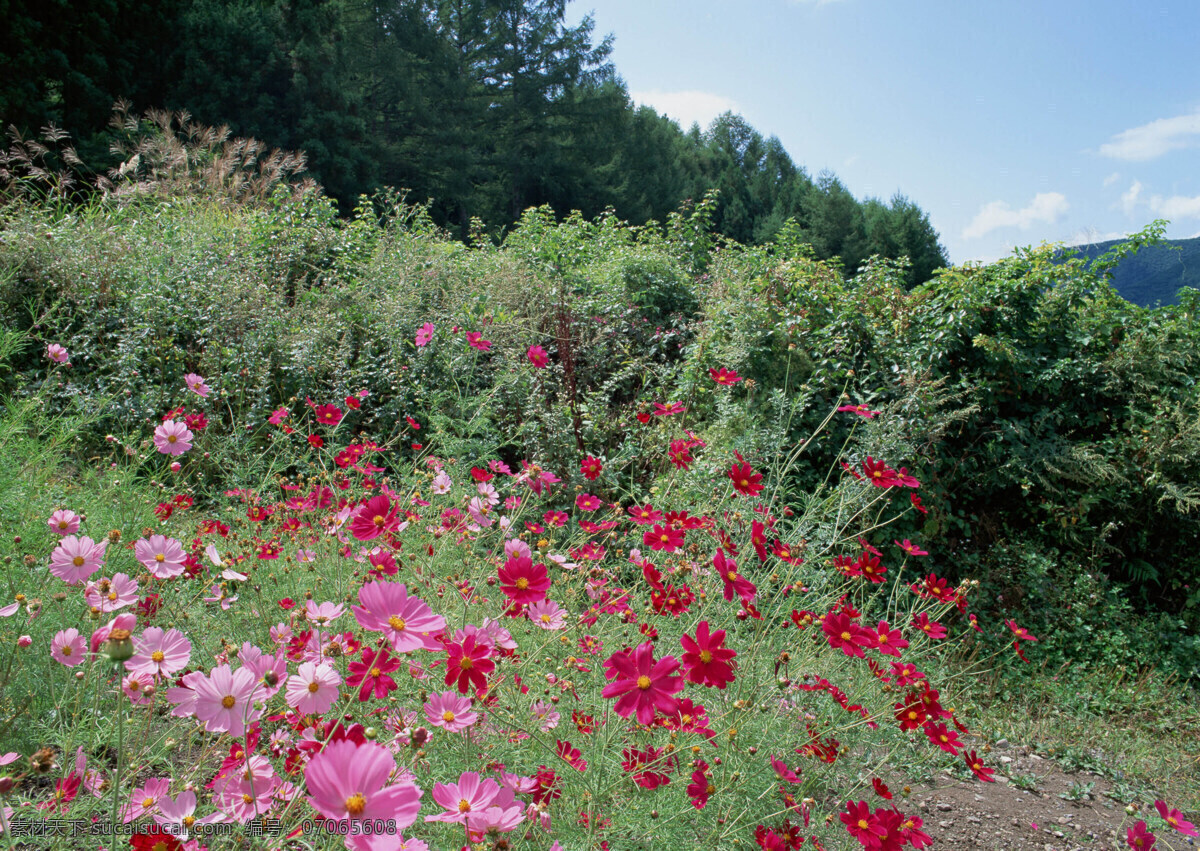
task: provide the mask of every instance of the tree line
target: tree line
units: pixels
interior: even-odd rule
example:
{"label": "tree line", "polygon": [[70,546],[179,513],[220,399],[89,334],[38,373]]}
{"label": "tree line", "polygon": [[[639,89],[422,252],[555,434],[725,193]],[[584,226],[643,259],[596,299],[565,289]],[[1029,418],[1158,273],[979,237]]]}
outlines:
{"label": "tree line", "polygon": [[925,281],[948,260],[926,213],[904,196],[858,201],[831,172],[811,177],[774,137],[766,138],[736,114],[725,113],[706,128],[684,128],[647,106],[636,106],[611,62],[612,36],[596,40],[591,18],[569,27],[563,0],[25,0],[1,0],[6,27],[0,29],[0,119],[26,135],[52,124],[72,134],[84,163],[112,166],[107,125],[115,99],[127,99],[136,110],[155,107],[187,111],[203,124],[227,124],[233,133],[307,154],[310,172],[345,211],[380,186],[404,187],[416,201],[430,199],[434,221],[466,237],[475,219],[500,234],[530,206],[548,205],[561,215],[577,209],[590,218],[610,207],[632,223],[662,222],[683,204],[719,189],[713,224],[717,232],[744,244],[770,242],[789,219],[820,260],[838,257],[851,273],[873,255],[910,257],[909,285]]}

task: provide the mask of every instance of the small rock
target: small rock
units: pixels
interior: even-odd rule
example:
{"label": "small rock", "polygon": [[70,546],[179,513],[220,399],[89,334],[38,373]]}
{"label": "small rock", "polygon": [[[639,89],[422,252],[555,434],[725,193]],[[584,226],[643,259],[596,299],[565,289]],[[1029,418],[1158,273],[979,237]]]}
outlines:
{"label": "small rock", "polygon": [[940,802],[936,805],[936,809],[941,812],[948,812],[952,810],[952,806],[949,804],[944,802]]}
{"label": "small rock", "polygon": [[1013,758],[1005,755],[999,756],[999,762],[1003,764],[1009,764],[1013,762]]}
{"label": "small rock", "polygon": [[1008,777],[1001,775],[999,775],[994,778],[995,782],[1003,785],[1009,783],[1010,781]]}
{"label": "small rock", "polygon": [[985,801],[985,797],[981,795],[975,793],[974,798],[975,802],[980,802]]}
{"label": "small rock", "polygon": [[938,826],[941,828],[949,828],[952,824],[952,822],[946,820],[938,821]]}
{"label": "small rock", "polygon": [[1005,738],[1002,738],[995,742],[994,747],[998,749],[1007,749],[1011,746],[1009,741]]}
{"label": "small rock", "polygon": [[968,823],[977,824],[981,824],[981,819],[977,817],[973,816],[968,816],[966,820]]}

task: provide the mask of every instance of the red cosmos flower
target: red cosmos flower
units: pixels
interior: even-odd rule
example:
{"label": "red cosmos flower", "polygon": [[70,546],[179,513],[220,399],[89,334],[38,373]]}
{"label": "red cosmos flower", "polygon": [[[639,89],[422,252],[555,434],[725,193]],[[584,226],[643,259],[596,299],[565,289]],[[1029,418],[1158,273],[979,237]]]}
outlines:
{"label": "red cosmos flower", "polygon": [[416,430],[420,430],[421,426],[417,420],[407,414],[405,418],[407,423],[412,429]]}
{"label": "red cosmos flower", "polygon": [[566,525],[569,521],[569,517],[565,512],[557,511],[547,511],[543,516],[543,521],[549,526],[560,528]]}
{"label": "red cosmos flower", "polygon": [[725,601],[732,601],[735,596],[748,603],[752,603],[756,595],[757,590],[755,585],[738,572],[736,562],[726,557],[723,549],[718,549],[713,558],[713,566],[724,583],[723,594]]}
{"label": "red cosmos flower", "polygon": [[906,731],[913,730],[923,726],[927,719],[926,707],[917,698],[906,702],[894,704],[895,711],[894,715],[900,726],[901,730]]}
{"label": "red cosmos flower", "polygon": [[581,462],[580,468],[581,472],[587,480],[594,480],[599,476],[603,469],[602,461],[592,456],[589,456]]}
{"label": "red cosmos flower", "polygon": [[863,476],[876,487],[885,488],[901,485],[898,474],[883,461],[877,461],[869,455],[862,464]]}
{"label": "red cosmos flower", "polygon": [[581,758],[581,753],[578,749],[573,747],[568,741],[556,740],[556,751],[559,757],[561,758],[578,771],[582,772],[586,771],[587,766],[587,762]]}
{"label": "red cosmos flower", "polygon": [[687,612],[694,599],[694,594],[686,583],[677,588],[673,585],[667,585],[663,588],[655,589],[651,594],[651,604],[654,611],[661,615],[665,613],[677,617]]}
{"label": "red cosmos flower", "polygon": [[843,612],[830,613],[825,616],[822,628],[831,647],[842,650],[846,655],[865,659],[864,648],[875,647],[876,639],[874,634],[853,622],[849,616]]}
{"label": "red cosmos flower", "polygon": [[466,332],[466,336],[469,346],[478,350],[486,352],[491,348],[492,342],[482,339],[482,332]]}
{"label": "red cosmos flower", "polygon": [[355,396],[346,396],[343,403],[350,409],[359,409],[361,406],[361,400]]}
{"label": "red cosmos flower", "polygon": [[680,439],[671,442],[668,457],[671,462],[676,468],[687,471],[695,459],[689,454],[692,446],[688,441]]}
{"label": "red cosmos flower", "polygon": [[531,345],[527,351],[527,359],[536,368],[544,368],[548,365],[549,361],[548,355],[542,346],[538,345]]}
{"label": "red cosmos flower", "polygon": [[975,751],[972,750],[963,754],[964,760],[968,768],[975,774],[977,778],[984,782],[994,782],[994,770],[984,765],[982,759],[978,757]]}
{"label": "red cosmos flower", "polygon": [[473,467],[470,472],[473,479],[477,482],[487,482],[495,478],[495,475],[479,467]]}
{"label": "red cosmos flower", "polygon": [[1155,806],[1157,811],[1161,818],[1176,831],[1183,835],[1195,837],[1200,835],[1195,825],[1185,819],[1179,809],[1169,808],[1163,800],[1157,800]]}
{"label": "red cosmos flower", "polygon": [[716,792],[715,786],[711,781],[707,772],[709,765],[703,760],[697,760],[697,766],[692,775],[691,781],[686,790],[693,806],[698,810],[703,809],[706,805],[710,796]]}
{"label": "red cosmos flower", "polygon": [[1144,820],[1139,820],[1134,826],[1127,831],[1127,845],[1135,851],[1149,851],[1156,845],[1156,836],[1148,830],[1147,826]]}
{"label": "red cosmos flower", "polygon": [[736,492],[743,495],[754,496],[763,491],[762,474],[754,471],[749,464],[744,462],[740,454],[736,453],[739,463],[734,463],[729,471],[728,475],[732,482]]}
{"label": "red cosmos flower", "polygon": [[602,507],[603,503],[599,498],[593,495],[585,493],[578,494],[575,501],[577,508],[586,511],[595,511]]}
{"label": "red cosmos flower", "polygon": [[319,449],[324,447],[324,439],[318,435],[314,434],[307,437],[307,441],[312,448]]}
{"label": "red cosmos flower", "polygon": [[318,422],[326,425],[335,426],[343,419],[343,413],[337,406],[330,404],[324,405],[314,406],[314,413]]}
{"label": "red cosmos flower", "polygon": [[350,524],[350,531],[356,539],[363,541],[372,540],[387,532],[395,531],[399,527],[398,506],[393,507],[387,494],[379,494],[366,501],[354,516]]}
{"label": "red cosmos flower", "polygon": [[665,405],[658,403],[654,403],[654,416],[669,416],[685,412],[686,408],[680,403],[676,402],[670,402]]}
{"label": "red cosmos flower", "polygon": [[924,632],[932,639],[941,639],[946,637],[947,633],[943,625],[935,621],[930,621],[926,613],[922,612],[913,618],[911,625]]}
{"label": "red cosmos flower", "polygon": [[462,643],[447,642],[446,646],[448,655],[445,683],[448,686],[454,683],[461,694],[466,694],[473,686],[477,691],[486,688],[488,675],[495,669],[495,663],[490,659],[491,649],[487,644],[477,644],[475,636],[469,635],[464,638]]}
{"label": "red cosmos flower", "polygon": [[909,642],[903,638],[902,632],[897,629],[891,629],[886,621],[878,621],[876,633],[876,649],[882,654],[896,657],[900,657],[900,651],[909,646]]}
{"label": "red cosmos flower", "polygon": [[917,545],[913,544],[909,539],[904,539],[904,541],[894,541],[895,544],[911,556],[927,556],[928,552],[923,550]]}
{"label": "red cosmos flower", "polygon": [[358,701],[363,702],[369,699],[373,690],[375,699],[384,699],[389,693],[397,688],[397,683],[388,675],[400,667],[401,663],[398,658],[392,658],[387,648],[363,648],[360,661],[351,661],[348,666],[350,674],[346,680],[346,685],[352,688],[359,687]]}
{"label": "red cosmos flower", "polygon": [[949,729],[944,723],[929,721],[923,727],[930,742],[946,753],[956,756],[963,747],[956,731]]}
{"label": "red cosmos flower", "polygon": [[916,493],[910,493],[910,502],[915,509],[923,514],[928,514],[928,509],[923,506],[921,498]]}
{"label": "red cosmos flower", "polygon": [[606,676],[614,680],[603,688],[602,697],[617,699],[614,709],[623,718],[635,713],[639,723],[649,725],[657,713],[670,714],[676,710],[678,702],[673,696],[684,688],[684,679],[676,673],[681,664],[672,655],[659,660],[654,660],[652,643],[644,642],[631,652],[619,651],[605,660]]}
{"label": "red cosmos flower", "polygon": [[913,584],[909,586],[921,599],[934,598],[942,602],[953,602],[956,598],[956,593],[953,589],[949,589],[947,580],[930,573],[921,584]]}
{"label": "red cosmos flower", "polygon": [[881,845],[880,840],[887,835],[888,830],[876,813],[872,812],[867,802],[861,801],[854,803],[847,800],[846,811],[840,814],[840,819],[850,834],[861,843],[864,849],[878,849]]}
{"label": "red cosmos flower", "polygon": [[709,368],[710,377],[717,383],[724,386],[731,386],[743,380],[736,371],[722,367],[719,369]]}
{"label": "red cosmos flower", "polygon": [[650,747],[643,751],[632,747],[623,749],[623,757],[622,766],[625,771],[632,774],[634,782],[640,787],[652,790],[670,784],[670,777],[662,771],[652,769],[648,767],[653,765],[668,770],[673,770],[674,758],[669,758],[659,765],[659,761],[663,759],[664,753],[660,748]]}
{"label": "red cosmos flower", "polygon": [[886,784],[882,780],[881,778],[876,777],[872,779],[872,785],[873,789],[878,796],[886,800],[891,800],[893,796]]}
{"label": "red cosmos flower", "polygon": [[864,551],[857,559],[856,566],[858,573],[864,576],[874,584],[881,584],[884,580],[885,568],[881,566],[880,558],[868,552]]}
{"label": "red cosmos flower", "polygon": [[654,525],[651,530],[644,533],[643,538],[644,544],[657,551],[675,552],[684,542],[685,533],[681,530]]}
{"label": "red cosmos flower", "polygon": [[629,508],[628,512],[636,525],[650,525],[656,523],[662,519],[662,512],[655,510],[651,504],[647,504],[643,506],[634,505]]}
{"label": "red cosmos flower", "polygon": [[682,658],[685,676],[688,681],[710,687],[724,688],[735,679],[731,662],[737,655],[736,651],[723,646],[726,633],[720,629],[710,632],[710,624],[706,621],[701,621],[697,626],[694,638],[686,634],[681,636],[681,643],[684,650]]}
{"label": "red cosmos flower", "polygon": [[181,851],[184,847],[180,839],[161,826],[154,825],[130,836],[130,847],[135,851]]}
{"label": "red cosmos flower", "polygon": [[646,424],[650,422],[651,416],[649,413],[643,412],[639,412],[636,416],[637,420],[642,424]]}
{"label": "red cosmos flower", "polygon": [[892,663],[891,668],[892,674],[897,685],[904,686],[922,682],[925,678],[925,674],[917,669],[912,663]]}
{"label": "red cosmos flower", "polygon": [[931,836],[922,830],[923,820],[917,816],[909,815],[903,817],[900,827],[901,846],[906,843],[918,850],[931,846],[933,841]]}
{"label": "red cosmos flower", "polygon": [[498,572],[500,588],[514,605],[538,602],[544,600],[551,584],[546,566],[541,563],[534,565],[530,557],[515,555],[508,559]]}
{"label": "red cosmos flower", "polygon": [[860,404],[861,405],[844,405],[837,408],[838,412],[851,412],[866,419],[872,419],[882,412],[875,410],[870,410],[868,406]]}
{"label": "red cosmos flower", "polygon": [[779,758],[773,755],[769,758],[772,766],[779,777],[788,783],[797,784],[801,783],[801,778],[788,766]]}
{"label": "red cosmos flower", "polygon": [[1018,626],[1013,620],[1005,620],[1006,624],[1012,632],[1016,640],[1036,641],[1039,640],[1022,627]]}

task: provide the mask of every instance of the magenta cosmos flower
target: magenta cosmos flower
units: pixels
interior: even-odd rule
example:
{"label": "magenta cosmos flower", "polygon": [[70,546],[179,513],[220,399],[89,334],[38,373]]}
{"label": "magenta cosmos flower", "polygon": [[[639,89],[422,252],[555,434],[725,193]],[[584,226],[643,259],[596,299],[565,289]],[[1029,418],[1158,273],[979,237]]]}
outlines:
{"label": "magenta cosmos flower", "polygon": [[207,398],[211,392],[211,388],[206,383],[206,381],[201,375],[190,373],[184,376],[184,380],[188,389],[199,396]]}
{"label": "magenta cosmos flower", "polygon": [[70,510],[61,509],[54,512],[48,520],[48,525],[52,532],[61,536],[73,535],[80,529],[81,517]]}
{"label": "magenta cosmos flower", "polygon": [[532,365],[537,368],[545,368],[549,362],[548,355],[542,346],[538,345],[531,345],[527,351],[527,358]]}
{"label": "magenta cosmos flower", "polygon": [[57,632],[51,642],[51,655],[55,660],[68,667],[73,667],[83,662],[86,648],[85,641],[77,630],[72,628]]}
{"label": "magenta cosmos flower", "polygon": [[[215,733],[227,732],[238,738],[244,734],[247,726],[260,718],[263,710],[254,706],[254,702],[263,700],[264,693],[253,672],[244,667],[234,671],[227,665],[220,665],[212,670],[208,677],[192,680],[190,684],[195,694],[194,716],[205,724],[207,731]],[[174,701],[169,692],[168,697]]]}
{"label": "magenta cosmos flower", "polygon": [[423,708],[427,719],[432,725],[443,728],[452,733],[457,733],[473,725],[478,719],[478,714],[471,710],[471,700],[450,691],[432,695]]}
{"label": "magenta cosmos flower", "polygon": [[324,714],[337,699],[341,677],[330,665],[323,663],[319,665],[312,662],[304,662],[298,667],[297,674],[287,680],[286,696],[287,704],[303,714]]}
{"label": "magenta cosmos flower", "polygon": [[186,557],[180,541],[160,535],[154,535],[147,539],[139,539],[135,545],[135,557],[155,578],[168,579],[182,574]]}
{"label": "magenta cosmos flower", "polygon": [[359,688],[358,698],[361,703],[367,701],[373,693],[376,699],[385,699],[390,692],[396,689],[397,685],[390,674],[398,669],[401,663],[399,659],[391,657],[387,648],[363,648],[360,661],[353,661],[348,664],[350,674],[345,683],[352,688]]}
{"label": "magenta cosmos flower", "polygon": [[190,659],[191,643],[183,633],[173,628],[165,631],[158,627],[149,627],[139,636],[135,636],[133,642],[135,654],[125,662],[126,669],[131,672],[140,672],[159,677],[169,678],[186,667]]}
{"label": "magenta cosmos flower", "polygon": [[352,611],[359,624],[365,629],[382,633],[397,652],[406,653],[422,648],[433,651],[439,651],[443,648],[435,639],[444,632],[446,624],[444,617],[435,614],[421,598],[408,596],[405,584],[375,581],[359,588],[358,597],[361,606],[352,606]]}
{"label": "magenta cosmos flower", "polygon": [[156,447],[160,453],[175,456],[183,454],[192,448],[193,433],[188,429],[185,423],[172,420],[167,420],[156,428],[153,439]]}
{"label": "magenta cosmos flower", "polygon": [[338,821],[368,821],[376,819],[394,819],[397,830],[410,826],[418,816],[422,791],[412,783],[386,785],[396,766],[393,758],[383,746],[369,741],[360,746],[349,740],[341,740],[327,746],[305,767],[305,783],[309,793],[308,802],[324,817]]}
{"label": "magenta cosmos flower", "polygon": [[613,654],[605,663],[607,675],[615,680],[603,688],[602,697],[618,699],[613,709],[624,718],[635,713],[639,723],[649,725],[657,713],[670,714],[676,711],[678,700],[672,696],[684,688],[684,679],[676,673],[681,664],[675,657],[669,656],[656,661],[653,656],[653,644],[645,641],[631,653],[622,651]]}
{"label": "magenta cosmos flower", "polygon": [[379,494],[366,501],[357,512],[350,523],[350,532],[360,541],[372,540],[387,532],[395,531],[399,525],[398,506],[393,506],[388,496],[384,494]]}
{"label": "magenta cosmos flower", "polygon": [[544,600],[551,583],[546,566],[540,563],[535,566],[528,556],[515,555],[508,559],[498,572],[501,591],[516,605]]}
{"label": "magenta cosmos flower", "polygon": [[85,580],[102,567],[107,544],[107,540],[96,543],[89,537],[78,537],[71,535],[63,538],[51,556],[50,573],[73,586]]}
{"label": "magenta cosmos flower", "polygon": [[435,326],[429,322],[425,322],[418,330],[416,334],[415,341],[417,347],[422,348],[430,342],[435,332]]}
{"label": "magenta cosmos flower", "polygon": [[495,669],[495,663],[490,659],[492,648],[487,644],[476,641],[476,635],[465,635],[460,642],[448,642],[445,648],[448,654],[445,682],[447,686],[455,684],[459,692],[465,694],[473,687],[478,691],[487,687],[487,676]]}
{"label": "magenta cosmos flower", "polygon": [[68,362],[69,358],[69,354],[66,348],[59,344],[55,343],[50,343],[47,348],[47,357],[51,360],[56,363],[64,364]]}

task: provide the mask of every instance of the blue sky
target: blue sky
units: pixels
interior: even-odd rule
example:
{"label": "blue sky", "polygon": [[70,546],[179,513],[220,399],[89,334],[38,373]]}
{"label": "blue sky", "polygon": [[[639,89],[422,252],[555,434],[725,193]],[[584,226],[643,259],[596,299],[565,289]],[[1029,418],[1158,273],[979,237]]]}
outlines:
{"label": "blue sky", "polygon": [[614,63],[635,101],[652,105],[685,126],[699,120],[702,127],[726,109],[739,113],[765,136],[777,135],[796,162],[813,176],[828,167],[859,198],[903,193],[927,211],[954,263],[1003,257],[1015,246],[1100,241],[1138,230],[1157,217],[1171,219],[1168,237],[1200,236],[1200,1],[1124,2],[1113,0],[907,0],[576,0],[567,7],[571,24],[591,13],[597,37],[615,35]]}

